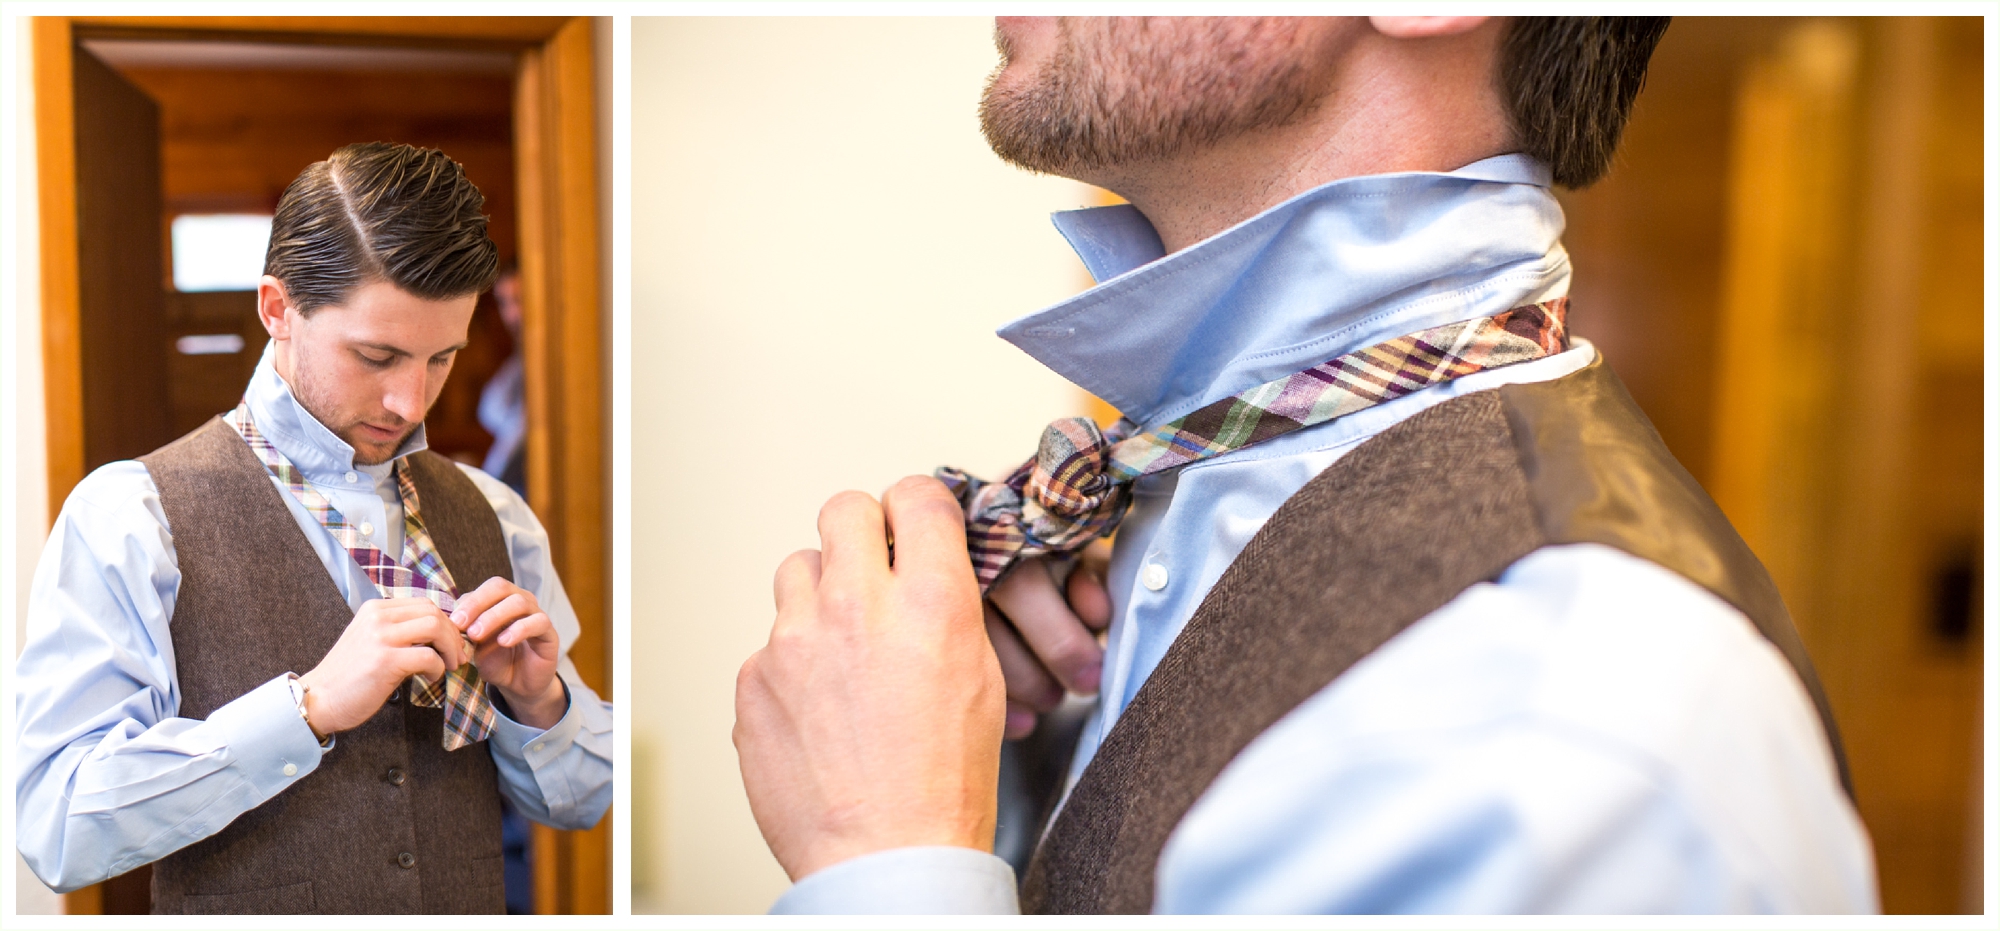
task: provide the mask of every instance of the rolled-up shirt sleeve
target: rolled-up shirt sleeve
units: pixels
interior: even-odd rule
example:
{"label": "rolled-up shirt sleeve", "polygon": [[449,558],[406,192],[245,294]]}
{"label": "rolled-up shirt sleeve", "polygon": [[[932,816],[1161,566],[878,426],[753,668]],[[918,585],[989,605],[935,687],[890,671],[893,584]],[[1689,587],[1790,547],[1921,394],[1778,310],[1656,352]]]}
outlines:
{"label": "rolled-up shirt sleeve", "polygon": [[516,722],[503,711],[491,740],[492,754],[500,775],[500,790],[531,820],[561,829],[576,830],[594,826],[608,809],[613,792],[612,707],[583,682],[568,655],[580,633],[579,621],[553,565],[547,533],[525,502],[512,489],[473,467],[461,466],[493,507],[507,544],[516,584],[533,594],[557,631],[562,654],[557,671],[568,693],[568,708],[563,718],[545,731]]}
{"label": "rolled-up shirt sleeve", "polygon": [[299,715],[282,675],[214,711],[205,721],[177,717],[180,698],[168,623],[181,579],[157,490],[141,463],[119,461],[94,472],[71,494],[53,528],[31,584],[25,645],[16,665],[17,847],[37,876],[57,891],[71,891],[147,863],[215,833],[315,770],[324,751]]}

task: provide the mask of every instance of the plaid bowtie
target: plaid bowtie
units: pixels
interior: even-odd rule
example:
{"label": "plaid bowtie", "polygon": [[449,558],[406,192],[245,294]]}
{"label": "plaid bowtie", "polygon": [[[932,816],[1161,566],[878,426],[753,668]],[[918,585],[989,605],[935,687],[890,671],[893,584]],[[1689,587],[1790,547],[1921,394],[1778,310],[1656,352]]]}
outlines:
{"label": "plaid bowtie", "polygon": [[1141,431],[1125,419],[1103,431],[1089,418],[1066,418],[1047,427],[1036,455],[1001,482],[986,482],[949,466],[935,473],[954,492],[966,513],[968,549],[983,593],[1024,557],[1073,552],[1113,532],[1129,508],[1132,482],[1140,477],[1205,459],[1360,411],[1410,393],[1476,372],[1544,357],[1567,349],[1566,298],[1558,298],[1488,317],[1436,327],[1360,349],[1205,406],[1177,420]]}
{"label": "plaid bowtie", "polygon": [[[459,593],[420,517],[417,490],[400,463],[394,470],[403,507],[405,533],[401,561],[391,560],[345,519],[329,499],[308,483],[301,472],[255,427],[246,403],[242,403],[225,418],[288,490],[348,552],[385,598],[426,597],[448,615],[455,606]],[[443,747],[453,751],[489,738],[498,716],[476,667],[468,662],[433,683],[414,675],[407,681],[411,702],[422,707],[444,708]],[[466,641],[466,654],[471,655],[471,644]]]}

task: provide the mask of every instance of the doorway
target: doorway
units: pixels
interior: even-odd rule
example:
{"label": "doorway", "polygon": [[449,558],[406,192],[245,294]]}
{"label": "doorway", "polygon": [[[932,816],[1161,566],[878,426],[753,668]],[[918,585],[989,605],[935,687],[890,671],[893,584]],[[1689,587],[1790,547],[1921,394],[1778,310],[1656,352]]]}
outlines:
{"label": "doorway", "polygon": [[[154,449],[234,404],[266,341],[241,269],[191,268],[190,256],[215,257],[271,213],[283,188],[300,170],[345,143],[382,140],[439,148],[460,162],[482,192],[503,263],[519,269],[522,318],[517,341],[484,295],[467,348],[426,424],[433,450],[476,464],[492,442],[476,415],[481,388],[512,352],[520,352],[526,396],[525,491],[544,524],[584,632],[571,655],[583,678],[608,699],[606,538],[601,328],[606,318],[599,260],[593,27],[589,18],[206,18],[38,17],[34,27],[37,137],[42,206],[43,318],[51,511],[90,468]],[[609,913],[609,818],[593,831],[569,833],[535,827],[527,841],[532,872],[510,879],[537,913]],[[67,896],[71,914],[147,912],[151,897],[143,869]]]}

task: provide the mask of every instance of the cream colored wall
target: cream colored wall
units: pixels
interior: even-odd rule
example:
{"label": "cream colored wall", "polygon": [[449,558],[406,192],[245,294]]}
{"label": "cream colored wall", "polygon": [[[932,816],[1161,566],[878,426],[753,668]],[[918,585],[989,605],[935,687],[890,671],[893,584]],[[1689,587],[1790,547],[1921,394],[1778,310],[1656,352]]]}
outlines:
{"label": "cream colored wall", "polygon": [[771,572],[789,551],[816,545],[813,522],[820,502],[843,488],[878,492],[898,477],[949,462],[996,474],[1027,456],[1048,419],[1081,412],[1082,394],[991,334],[997,325],[1075,292],[1087,279],[1045,215],[1089,201],[1082,185],[1009,169],[987,150],[977,128],[976,99],[996,59],[987,19],[636,19],[633,28],[632,614],[634,749],[633,855],[636,911],[762,912],[787,885],[750,818],[730,738],[734,673],[769,632]]}
{"label": "cream colored wall", "polygon": [[[0,464],[15,492],[6,521],[10,538],[5,563],[13,571],[5,586],[14,621],[15,656],[22,641],[28,586],[47,531],[46,469],[40,355],[38,202],[35,169],[31,37],[24,20],[17,20],[15,34],[13,115],[15,175],[13,179],[14,265],[11,273],[13,321],[3,364],[7,365],[6,402],[13,411],[13,436],[1,439]],[[16,852],[14,913],[21,915],[61,913],[61,899],[36,878]]]}

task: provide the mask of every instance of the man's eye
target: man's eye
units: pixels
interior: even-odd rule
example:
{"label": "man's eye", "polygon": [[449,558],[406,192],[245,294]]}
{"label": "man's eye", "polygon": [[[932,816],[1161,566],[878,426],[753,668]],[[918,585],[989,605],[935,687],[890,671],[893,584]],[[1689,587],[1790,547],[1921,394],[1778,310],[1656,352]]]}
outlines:
{"label": "man's eye", "polygon": [[435,356],[429,361],[433,365],[446,365],[451,363],[455,355],[454,353],[448,353],[437,356]]}
{"label": "man's eye", "polygon": [[393,360],[393,357],[386,357],[378,358],[362,353],[357,353],[363,361],[371,366],[378,368],[387,368]]}

